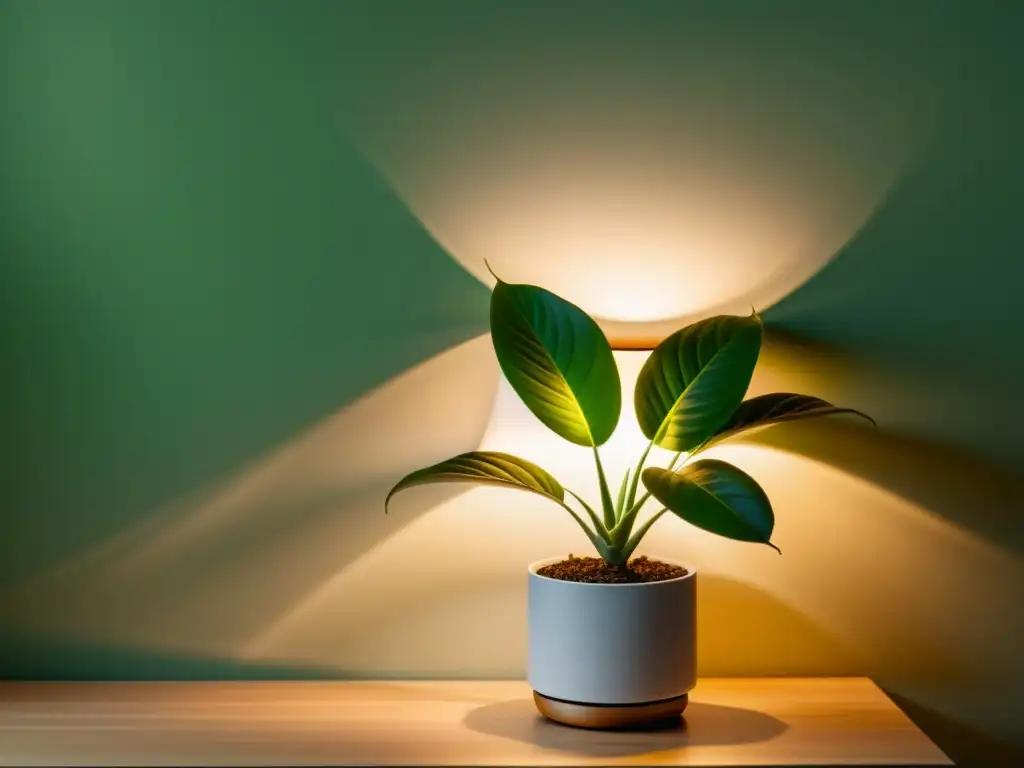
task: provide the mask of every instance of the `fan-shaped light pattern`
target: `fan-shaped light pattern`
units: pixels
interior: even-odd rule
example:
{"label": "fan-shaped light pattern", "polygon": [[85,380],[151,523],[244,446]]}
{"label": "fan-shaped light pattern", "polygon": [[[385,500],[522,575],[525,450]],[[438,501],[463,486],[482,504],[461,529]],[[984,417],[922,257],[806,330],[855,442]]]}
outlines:
{"label": "fan-shaped light pattern", "polygon": [[[0,626],[13,627],[44,642],[54,639],[132,649],[157,649],[194,656],[230,657],[246,644],[253,633],[274,622],[325,580],[378,545],[405,524],[467,488],[462,485],[410,489],[391,502],[391,514],[385,515],[384,503],[389,488],[406,472],[477,447],[487,424],[498,374],[489,338],[479,337],[444,352],[404,372],[245,467],[140,518],[138,523],[78,554],[0,592]],[[72,651],[64,669],[89,670],[96,657]],[[126,658],[118,669],[129,669],[133,662]]]}
{"label": "fan-shaped light pattern", "polygon": [[[702,636],[707,642],[700,662],[703,674],[875,674],[903,680],[908,673],[920,680],[947,674],[953,657],[970,660],[967,671],[994,692],[1004,663],[1014,658],[1021,620],[1009,607],[1022,574],[1021,561],[909,501],[852,475],[807,458],[740,444],[716,446],[709,453],[736,464],[760,481],[779,510],[778,540],[786,554],[721,538],[668,517],[652,528],[642,552],[687,560],[700,569],[704,593]],[[347,566],[273,624],[245,650],[249,658],[304,661],[359,674],[393,676],[523,675],[525,660],[525,564],[546,555],[585,552],[586,543],[572,522],[541,497],[484,487],[441,504]],[[722,580],[756,591],[733,612],[712,609],[725,591]],[[825,635],[849,642],[857,660],[838,658],[826,647]],[[995,621],[999,633],[978,633],[975,627]],[[778,605],[787,607],[786,616],[773,619]],[[985,698],[980,692],[970,698],[976,704]]]}
{"label": "fan-shaped light pattern", "polygon": [[373,35],[397,28],[381,17],[345,53],[361,63],[354,71],[375,73],[373,87],[351,83],[341,117],[344,127],[454,258],[490,286],[485,258],[504,281],[541,284],[597,317],[618,345],[663,338],[680,326],[709,315],[764,310],[800,285],[829,261],[867,220],[905,170],[933,117],[942,50],[908,45],[883,25],[847,24],[842,14],[801,7],[801,11],[720,15],[713,5],[671,4],[655,14],[628,8],[628,18],[560,18],[557,8],[534,13],[513,4],[508,18],[493,10],[439,30],[410,50],[372,44]]}

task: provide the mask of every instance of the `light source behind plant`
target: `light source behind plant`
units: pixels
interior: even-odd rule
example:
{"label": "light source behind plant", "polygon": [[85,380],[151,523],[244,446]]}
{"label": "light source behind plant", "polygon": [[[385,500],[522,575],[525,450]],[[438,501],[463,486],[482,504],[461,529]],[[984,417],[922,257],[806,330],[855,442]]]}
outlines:
{"label": "light source behind plant", "polygon": [[[598,448],[613,435],[622,409],[619,373],[608,341],[596,322],[577,306],[538,286],[506,283],[499,278],[491,296],[490,327],[497,360],[510,385],[537,419],[567,442],[592,449],[601,501],[598,510],[534,462],[498,451],[471,451],[408,474],[390,490],[384,507],[399,490],[423,484],[442,482],[473,482],[526,490],[549,498],[574,518],[605,562],[612,567],[624,566],[652,525],[667,511],[709,532],[736,540],[761,543],[779,550],[770,540],[775,516],[766,493],[752,477],[724,460],[696,458],[707,448],[745,431],[777,423],[843,413],[871,418],[853,409],[837,407],[814,396],[775,392],[743,401],[759,356],[764,328],[759,316],[720,315],[697,322],[670,335],[654,348],[637,377],[633,406],[639,426],[649,443],[635,464],[613,487],[608,481]],[[654,445],[675,453],[667,467],[644,466]],[[639,512],[652,497],[663,507],[639,527],[635,526]]]}

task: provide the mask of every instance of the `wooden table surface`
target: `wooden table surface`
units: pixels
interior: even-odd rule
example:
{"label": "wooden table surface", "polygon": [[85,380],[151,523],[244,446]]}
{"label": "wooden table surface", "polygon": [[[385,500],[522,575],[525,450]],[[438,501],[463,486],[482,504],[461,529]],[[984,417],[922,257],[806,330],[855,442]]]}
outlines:
{"label": "wooden table surface", "polygon": [[861,678],[702,679],[692,694],[684,725],[669,730],[635,733],[586,731],[553,724],[536,714],[527,683],[514,681],[386,682],[70,683],[0,683],[0,765],[118,766],[533,765],[686,765],[690,766],[867,765],[952,765],[948,759],[869,679]]}

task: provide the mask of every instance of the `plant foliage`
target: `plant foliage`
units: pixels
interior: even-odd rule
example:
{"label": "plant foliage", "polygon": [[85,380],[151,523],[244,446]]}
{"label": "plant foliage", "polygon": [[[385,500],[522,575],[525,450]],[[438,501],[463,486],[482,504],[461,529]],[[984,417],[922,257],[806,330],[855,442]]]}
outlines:
{"label": "plant foliage", "polygon": [[[610,438],[618,423],[622,406],[620,378],[608,340],[596,322],[580,308],[549,291],[533,285],[506,283],[499,278],[491,296],[490,321],[493,346],[502,372],[519,397],[540,422],[567,441],[593,450],[601,502],[600,513],[538,465],[509,454],[491,451],[468,452],[406,475],[389,491],[384,508],[396,492],[415,486],[445,481],[489,484],[528,491],[550,499],[574,517],[602,558],[611,566],[623,566],[655,521],[668,512],[701,529],[733,540],[760,543],[779,550],[771,541],[775,515],[767,495],[754,478],[724,460],[695,458],[708,447],[747,431],[785,422],[839,414],[852,414],[871,420],[865,414],[806,395],[776,392],[744,400],[761,349],[763,328],[760,316],[721,315],[705,319],[672,333],[652,351],[637,379],[634,395],[635,416],[649,444],[633,470],[626,472],[613,498],[597,448]],[[654,444],[677,454],[667,468],[643,466]],[[634,531],[640,509],[652,496],[663,507]],[[581,509],[577,511],[567,502],[567,493]],[[646,491],[637,498],[640,482]]]}

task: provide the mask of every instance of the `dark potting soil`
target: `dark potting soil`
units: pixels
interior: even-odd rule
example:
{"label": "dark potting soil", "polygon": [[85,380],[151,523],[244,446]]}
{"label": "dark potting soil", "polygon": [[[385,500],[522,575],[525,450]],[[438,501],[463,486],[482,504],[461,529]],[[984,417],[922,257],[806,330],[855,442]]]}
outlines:
{"label": "dark potting soil", "polygon": [[566,581],[590,583],[638,583],[662,581],[686,576],[687,570],[679,566],[649,559],[644,555],[628,561],[625,567],[611,567],[598,557],[578,557],[571,554],[565,560],[541,567],[537,572],[541,576]]}

